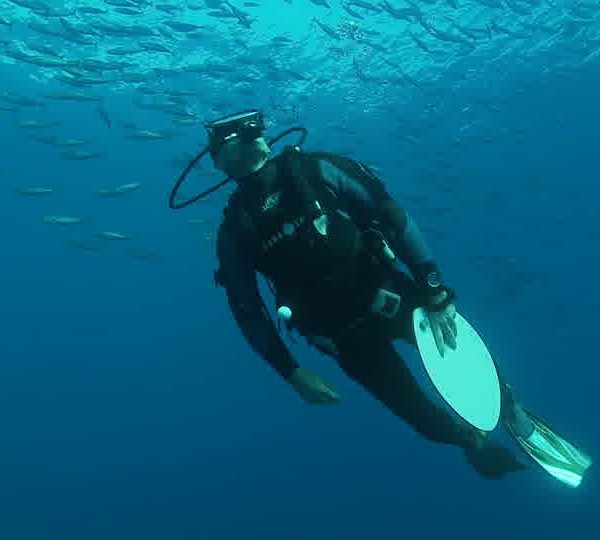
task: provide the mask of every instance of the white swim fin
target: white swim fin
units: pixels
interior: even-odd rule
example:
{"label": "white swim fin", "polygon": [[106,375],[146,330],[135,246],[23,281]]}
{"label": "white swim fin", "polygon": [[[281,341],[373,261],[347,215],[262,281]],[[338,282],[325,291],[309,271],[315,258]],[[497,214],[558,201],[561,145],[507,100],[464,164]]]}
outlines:
{"label": "white swim fin", "polygon": [[521,409],[533,426],[531,433],[527,436],[519,432],[516,425],[509,421],[505,421],[505,426],[511,435],[528,455],[550,474],[570,487],[578,487],[581,482],[586,471],[592,464],[592,460],[587,455],[567,441],[545,422],[525,409]]}

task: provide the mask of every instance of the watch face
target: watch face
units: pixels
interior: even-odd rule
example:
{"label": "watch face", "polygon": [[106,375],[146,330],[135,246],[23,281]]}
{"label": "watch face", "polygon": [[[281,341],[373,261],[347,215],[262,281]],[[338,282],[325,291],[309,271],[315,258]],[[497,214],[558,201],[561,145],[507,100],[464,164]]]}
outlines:
{"label": "watch face", "polygon": [[427,284],[431,287],[436,288],[440,286],[441,285],[441,281],[437,272],[432,272],[427,275]]}

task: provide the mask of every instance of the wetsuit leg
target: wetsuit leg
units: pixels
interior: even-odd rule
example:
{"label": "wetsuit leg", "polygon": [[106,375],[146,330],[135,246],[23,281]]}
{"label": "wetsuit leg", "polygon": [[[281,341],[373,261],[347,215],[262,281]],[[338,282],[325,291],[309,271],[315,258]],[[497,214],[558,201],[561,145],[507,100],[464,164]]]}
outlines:
{"label": "wetsuit leg", "polygon": [[410,426],[427,439],[436,442],[463,446],[467,443],[465,429],[448,412],[434,404],[425,394],[389,340],[363,336],[356,336],[338,343],[339,353],[336,359],[347,375],[360,384],[372,395],[397,416],[407,422]]}
{"label": "wetsuit leg", "polygon": [[393,346],[393,339],[402,339],[416,347],[410,306],[405,305],[396,318],[385,323],[381,321],[355,328],[336,339],[337,353],[335,357],[344,371],[397,416],[405,421],[422,436],[433,442],[456,445],[463,448],[468,463],[483,477],[491,479],[501,478],[510,473],[524,470],[525,466],[507,449],[486,435],[432,402],[425,394]]}

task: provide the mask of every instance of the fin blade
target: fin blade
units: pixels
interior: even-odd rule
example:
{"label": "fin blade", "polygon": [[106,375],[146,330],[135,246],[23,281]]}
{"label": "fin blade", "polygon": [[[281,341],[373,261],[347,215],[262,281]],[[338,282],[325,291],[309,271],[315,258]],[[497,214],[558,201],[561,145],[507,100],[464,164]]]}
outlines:
{"label": "fin blade", "polygon": [[571,487],[578,487],[581,482],[586,471],[592,464],[591,458],[567,441],[545,422],[525,409],[526,414],[530,417],[535,427],[533,434],[527,439],[518,436],[513,432],[514,437],[526,453],[552,476]]}

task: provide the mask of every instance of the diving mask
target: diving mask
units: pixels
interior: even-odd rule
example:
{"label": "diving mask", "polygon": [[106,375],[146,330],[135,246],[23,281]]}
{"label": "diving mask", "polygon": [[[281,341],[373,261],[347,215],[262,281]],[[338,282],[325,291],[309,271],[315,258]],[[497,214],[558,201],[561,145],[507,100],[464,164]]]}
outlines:
{"label": "diving mask", "polygon": [[208,132],[209,142],[209,153],[214,160],[223,145],[232,140],[238,138],[244,143],[248,143],[262,136],[265,129],[264,118],[262,112],[255,110],[250,110],[234,114],[204,125]]}

